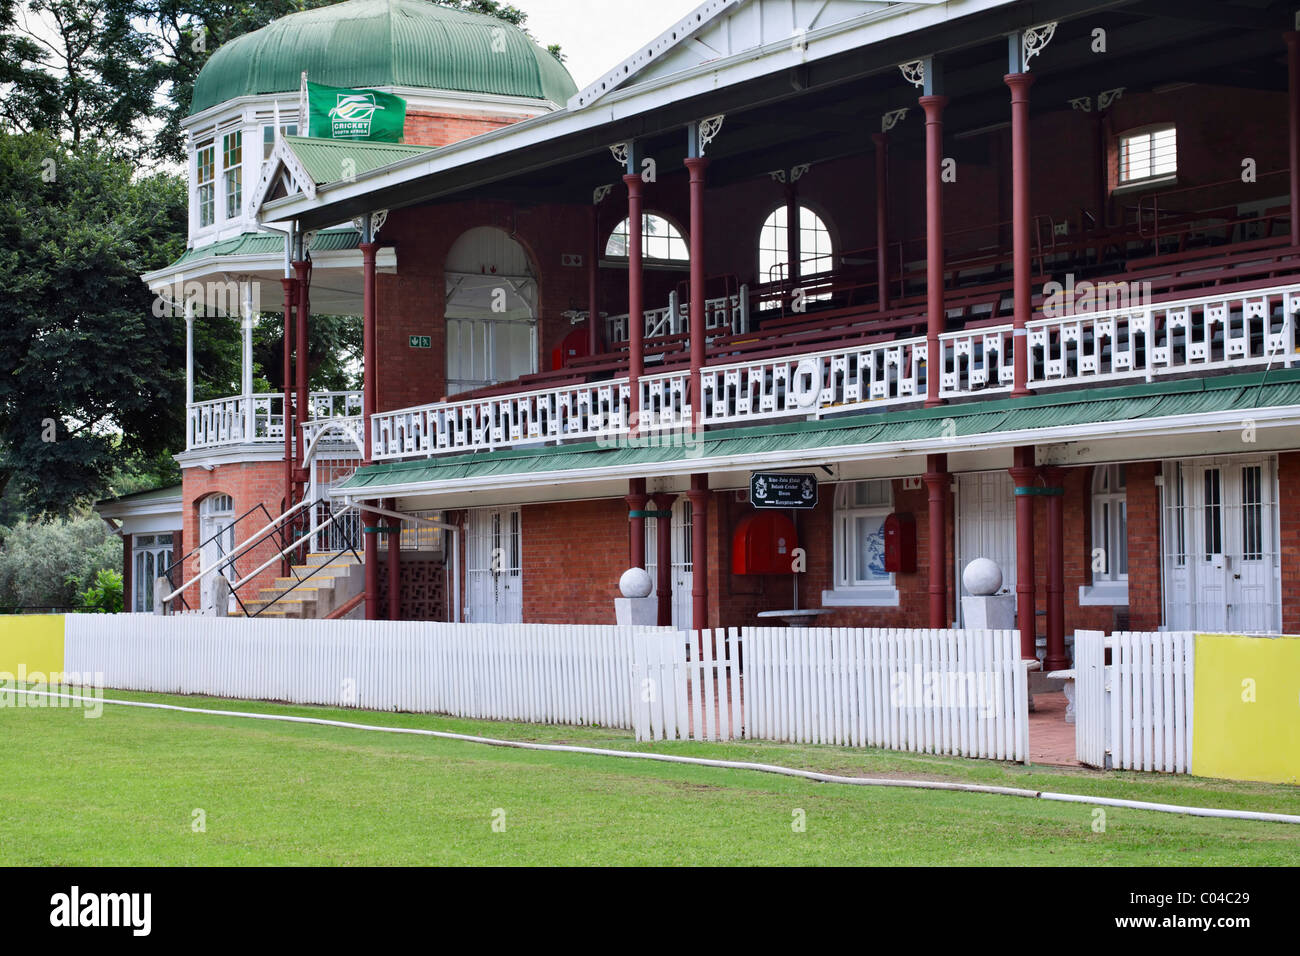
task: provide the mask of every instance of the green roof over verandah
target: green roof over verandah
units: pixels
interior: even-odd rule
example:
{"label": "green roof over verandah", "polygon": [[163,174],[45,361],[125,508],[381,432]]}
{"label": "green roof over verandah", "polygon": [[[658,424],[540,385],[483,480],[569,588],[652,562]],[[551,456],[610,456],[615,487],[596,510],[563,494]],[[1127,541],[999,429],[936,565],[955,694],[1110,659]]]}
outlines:
{"label": "green roof over verandah", "polygon": [[418,154],[434,151],[435,147],[421,145],[337,140],[286,135],[284,142],[316,184],[321,185],[356,176]]}
{"label": "green roof over verandah", "polygon": [[596,442],[516,448],[470,454],[453,454],[363,467],[334,490],[354,494],[373,489],[541,472],[550,473],[632,465],[659,466],[689,460],[693,470],[708,471],[710,463],[740,455],[777,454],[905,442],[948,441],[1029,430],[1240,411],[1244,419],[1254,410],[1300,405],[1300,372],[1300,368],[1069,391],[1055,391],[1026,397],[979,400],[935,408],[894,409],[870,414],[854,414],[817,421],[795,421],[707,432],[694,446],[678,443],[631,445],[610,441],[608,447]]}

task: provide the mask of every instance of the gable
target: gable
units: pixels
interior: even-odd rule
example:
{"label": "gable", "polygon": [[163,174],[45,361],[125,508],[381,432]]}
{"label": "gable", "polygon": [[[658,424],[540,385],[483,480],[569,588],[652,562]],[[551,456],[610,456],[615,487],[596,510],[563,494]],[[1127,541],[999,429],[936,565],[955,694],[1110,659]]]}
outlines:
{"label": "gable", "polygon": [[805,43],[819,32],[843,25],[859,25],[879,19],[897,17],[915,8],[940,4],[946,0],[913,0],[909,3],[886,0],[708,0],[569,100],[569,110],[589,106],[612,93],[654,83],[713,61],[721,61],[763,51],[783,51]]}

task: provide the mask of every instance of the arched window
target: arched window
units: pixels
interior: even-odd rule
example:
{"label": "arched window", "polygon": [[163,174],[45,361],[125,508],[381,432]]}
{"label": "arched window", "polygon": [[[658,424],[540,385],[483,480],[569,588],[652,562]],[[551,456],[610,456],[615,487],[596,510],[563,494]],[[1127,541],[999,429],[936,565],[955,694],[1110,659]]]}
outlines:
{"label": "arched window", "polygon": [[[642,253],[643,259],[652,259],[664,261],[685,262],[689,260],[689,248],[680,230],[663,216],[655,213],[643,213]],[[626,218],[613,230],[608,240],[605,251],[606,257],[627,259],[628,255],[629,225],[630,219]]]}
{"label": "arched window", "polygon": [[1126,470],[1124,464],[1098,465],[1094,470],[1092,489],[1092,563],[1094,584],[1127,581],[1127,529]]}
{"label": "arched window", "polygon": [[[788,237],[787,206],[781,205],[772,212],[762,226],[759,239],[759,283],[783,280],[791,275]],[[799,212],[800,222],[800,276],[804,277],[830,271],[833,264],[833,252],[830,232],[824,221],[810,208],[801,205]]]}

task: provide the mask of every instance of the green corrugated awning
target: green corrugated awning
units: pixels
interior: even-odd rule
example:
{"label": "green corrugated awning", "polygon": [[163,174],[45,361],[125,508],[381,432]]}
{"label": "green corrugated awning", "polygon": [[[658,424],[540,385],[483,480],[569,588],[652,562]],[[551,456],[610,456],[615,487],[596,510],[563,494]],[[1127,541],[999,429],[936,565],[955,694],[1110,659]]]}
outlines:
{"label": "green corrugated awning", "polygon": [[1300,405],[1300,372],[1300,368],[1239,375],[1149,383],[1099,389],[1059,391],[1013,399],[976,400],[944,407],[900,409],[811,421],[799,421],[707,432],[693,448],[681,445],[655,446],[651,437],[644,446],[603,447],[593,442],[520,448],[372,465],[361,469],[335,490],[345,492],[532,473],[547,473],[638,465],[653,466],[690,460],[693,471],[708,471],[711,463],[742,455],[775,454],[888,443],[936,441],[1010,432],[1222,412],[1241,411],[1244,422],[1253,410]]}
{"label": "green corrugated awning", "polygon": [[357,176],[417,154],[435,151],[433,147],[408,144],[357,142],[295,136],[286,136],[283,141],[301,163],[317,186]]}
{"label": "green corrugated awning", "polygon": [[[212,258],[272,255],[283,257],[285,244],[283,236],[259,232],[244,234],[195,249],[189,249],[163,271],[171,270],[198,261]],[[360,241],[359,232],[349,227],[338,227],[317,232],[310,247],[313,252],[343,251],[357,248]]]}

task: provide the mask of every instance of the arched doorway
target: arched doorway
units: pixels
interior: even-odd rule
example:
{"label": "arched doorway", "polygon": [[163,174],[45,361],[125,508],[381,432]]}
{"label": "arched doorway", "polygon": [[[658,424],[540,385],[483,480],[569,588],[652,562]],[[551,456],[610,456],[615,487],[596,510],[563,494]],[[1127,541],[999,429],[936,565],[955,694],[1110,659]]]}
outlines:
{"label": "arched doorway", "polygon": [[445,318],[447,339],[446,388],[449,395],[507,381],[538,370],[537,319],[538,291],[535,273],[525,249],[502,230],[492,227],[475,227],[462,234],[449,251],[444,268],[446,284]]}

